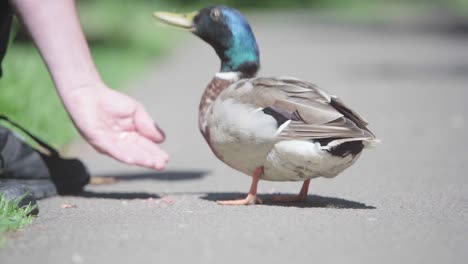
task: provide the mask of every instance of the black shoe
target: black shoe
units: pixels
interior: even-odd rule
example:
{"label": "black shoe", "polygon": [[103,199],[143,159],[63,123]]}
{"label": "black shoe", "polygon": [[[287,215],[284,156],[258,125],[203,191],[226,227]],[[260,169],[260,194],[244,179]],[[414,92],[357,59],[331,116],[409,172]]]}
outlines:
{"label": "black shoe", "polygon": [[27,144],[7,128],[0,126],[0,186],[7,184],[19,184],[23,185],[29,189],[34,198],[38,199],[58,194],[71,194],[81,192],[85,186],[89,181],[90,176],[86,168],[82,162],[76,159],[65,159],[61,157],[57,151],[45,143],[4,116],[0,115],[0,120],[4,120],[23,131],[27,135],[37,143],[41,150],[36,150]]}
{"label": "black shoe", "polygon": [[35,207],[27,215],[38,215],[39,211],[36,200],[29,189],[23,185],[15,183],[10,184],[6,184],[0,183],[0,193],[2,197],[7,200],[12,200],[16,203],[18,208],[23,208],[29,205]]}

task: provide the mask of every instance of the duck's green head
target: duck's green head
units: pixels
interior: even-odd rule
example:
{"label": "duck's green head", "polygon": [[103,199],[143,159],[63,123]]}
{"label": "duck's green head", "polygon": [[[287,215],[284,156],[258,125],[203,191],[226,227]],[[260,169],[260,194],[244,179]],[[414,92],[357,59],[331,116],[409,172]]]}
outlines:
{"label": "duck's green head", "polygon": [[222,62],[221,69],[222,72],[241,72],[245,75],[252,76],[259,70],[259,52],[255,37],[247,21],[239,11],[225,6],[212,6],[193,13],[183,14],[179,14],[164,12],[155,12],[153,16],[166,23],[175,26],[188,29],[196,35],[211,45],[215,50]]}

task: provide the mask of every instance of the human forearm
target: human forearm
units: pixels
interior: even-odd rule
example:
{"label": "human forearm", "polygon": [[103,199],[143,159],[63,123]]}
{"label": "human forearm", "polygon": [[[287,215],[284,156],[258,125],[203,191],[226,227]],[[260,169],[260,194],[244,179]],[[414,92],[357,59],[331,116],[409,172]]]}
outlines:
{"label": "human forearm", "polygon": [[97,150],[127,164],[136,165],[159,170],[163,169],[169,156],[156,145],[164,140],[164,135],[155,125],[151,117],[140,103],[123,94],[108,88],[101,80],[93,62],[76,13],[74,0],[10,0],[21,20],[30,33],[48,68],[60,96],[71,118],[83,137]]}
{"label": "human forearm", "polygon": [[48,68],[57,89],[63,100],[74,90],[85,87],[92,86],[101,81],[100,77],[93,62],[76,13],[74,0],[10,0],[17,14],[30,33],[32,38]]}

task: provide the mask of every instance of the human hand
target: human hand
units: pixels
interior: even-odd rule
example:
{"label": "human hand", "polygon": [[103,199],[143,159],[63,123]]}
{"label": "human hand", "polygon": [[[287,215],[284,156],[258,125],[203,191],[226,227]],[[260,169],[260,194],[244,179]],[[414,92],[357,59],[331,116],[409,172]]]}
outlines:
{"label": "human hand", "polygon": [[110,89],[104,84],[100,84],[82,87],[67,92],[61,95],[62,100],[74,123],[84,138],[98,151],[124,163],[131,165],[136,165],[158,170],[163,170],[168,159],[168,154],[156,144],[164,141],[164,134],[154,123],[152,119],[141,104],[124,94]]}
{"label": "human hand", "polygon": [[11,0],[10,2],[23,25],[25,25],[48,68],[61,99],[74,123],[84,138],[97,150],[127,164],[136,165],[159,170],[163,169],[169,156],[156,145],[164,140],[164,135],[155,125],[143,106],[126,95],[112,90],[103,84],[94,64],[76,12],[75,1],[47,0],[38,1],[32,0]]}

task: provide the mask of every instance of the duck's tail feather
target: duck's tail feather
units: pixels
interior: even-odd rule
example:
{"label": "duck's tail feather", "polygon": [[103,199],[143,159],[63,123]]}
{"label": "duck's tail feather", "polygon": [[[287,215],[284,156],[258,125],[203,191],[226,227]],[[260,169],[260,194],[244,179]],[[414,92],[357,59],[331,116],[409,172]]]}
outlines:
{"label": "duck's tail feather", "polygon": [[371,138],[373,139],[364,140],[363,143],[365,148],[369,148],[369,149],[377,147],[378,145],[382,143],[382,141],[381,140],[376,138]]}

